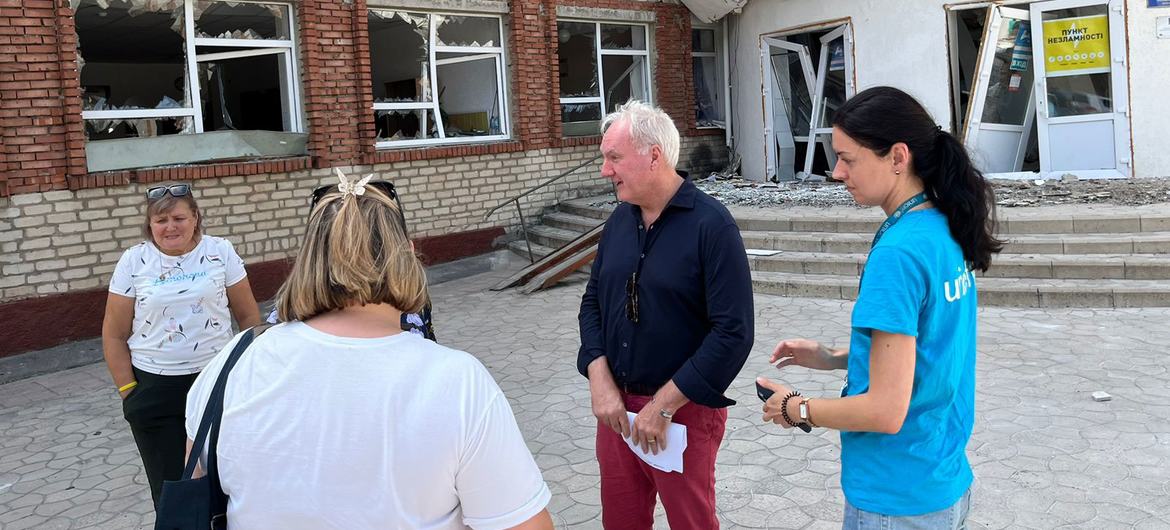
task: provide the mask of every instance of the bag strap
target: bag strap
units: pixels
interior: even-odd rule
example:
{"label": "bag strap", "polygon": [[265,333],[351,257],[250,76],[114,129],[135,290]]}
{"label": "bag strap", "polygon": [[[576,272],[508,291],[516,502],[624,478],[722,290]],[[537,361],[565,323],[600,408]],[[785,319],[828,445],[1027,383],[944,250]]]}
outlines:
{"label": "bag strap", "polygon": [[217,378],[205,407],[195,439],[182,476],[182,480],[189,480],[193,475],[196,466],[207,442],[208,435],[211,434],[211,445],[209,452],[207,474],[211,475],[214,469],[215,473],[213,480],[216,491],[222,492],[218,486],[218,472],[217,468],[212,468],[218,435],[218,425],[222,415],[224,394],[228,375],[242,354],[255,338],[271,327],[268,323],[246,330],[234,347]]}

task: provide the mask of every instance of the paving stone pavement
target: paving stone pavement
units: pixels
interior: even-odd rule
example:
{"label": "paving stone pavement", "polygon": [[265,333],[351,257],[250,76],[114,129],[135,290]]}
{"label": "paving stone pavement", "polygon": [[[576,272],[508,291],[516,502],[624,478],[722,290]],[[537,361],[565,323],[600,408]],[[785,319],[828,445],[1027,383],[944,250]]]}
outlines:
{"label": "paving stone pavement", "polygon": [[[968,450],[977,477],[970,520],[973,528],[1170,528],[1170,309],[1054,310],[987,308],[980,311],[976,426]],[[575,371],[577,305],[585,283],[579,278],[532,296],[486,290],[509,271],[497,271],[438,285],[433,289],[438,336],[443,343],[475,353],[490,369],[509,398],[524,435],[553,492],[550,508],[558,528],[600,529],[598,471],[593,449],[595,424],[590,414],[587,384]],[[147,485],[136,450],[103,365],[97,364],[0,385],[0,527],[5,530],[87,528],[149,528],[153,521]],[[842,374],[786,369],[777,376],[766,360],[778,339],[803,336],[838,344],[845,340],[852,301],[756,296],[757,342],[750,360],[727,394],[740,403],[730,409],[727,431],[717,463],[717,502],[723,528],[840,528],[839,436],[819,429],[808,435],[761,424],[753,377],[769,373],[811,395],[833,395],[840,389]],[[1112,402],[1094,402],[1089,395],[1099,389],[1113,394]],[[659,508],[657,529],[668,527]]]}

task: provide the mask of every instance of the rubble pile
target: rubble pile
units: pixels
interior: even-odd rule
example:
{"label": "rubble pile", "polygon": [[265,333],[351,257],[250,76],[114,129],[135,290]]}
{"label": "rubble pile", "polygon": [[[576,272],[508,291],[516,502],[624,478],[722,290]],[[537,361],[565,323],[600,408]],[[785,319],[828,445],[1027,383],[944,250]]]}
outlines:
{"label": "rubble pile", "polygon": [[[1003,207],[1018,207],[1072,204],[1089,204],[1096,203],[1134,206],[1170,202],[1170,178],[1081,180],[1071,176],[1056,180],[991,180],[995,189],[997,205]],[[787,182],[778,183],[750,181],[734,175],[726,178],[714,175],[696,180],[696,186],[725,204],[762,207],[792,205],[820,207],[839,206],[856,206],[851,196],[842,184],[834,182]]]}

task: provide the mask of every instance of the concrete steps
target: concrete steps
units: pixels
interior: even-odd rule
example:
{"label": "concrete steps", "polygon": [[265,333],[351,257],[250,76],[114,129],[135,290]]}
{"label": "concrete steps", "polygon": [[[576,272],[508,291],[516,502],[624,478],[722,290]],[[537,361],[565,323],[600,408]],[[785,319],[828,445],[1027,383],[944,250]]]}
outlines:
{"label": "concrete steps", "polygon": [[[980,278],[976,280],[980,305],[1022,307],[1069,307],[1092,308],[1159,307],[1170,306],[1170,283],[1160,280],[1104,280],[1072,279],[1044,280],[1017,278]],[[835,275],[811,275],[777,272],[752,272],[754,292],[786,296],[847,299],[857,299],[858,278]]]}
{"label": "concrete steps", "polygon": [[[994,258],[992,268],[978,278],[981,305],[1028,307],[1170,307],[1170,204],[1130,209],[1102,206],[1000,210],[1000,236],[1006,240],[1005,251]],[[756,208],[731,207],[748,249],[780,251],[771,256],[749,256],[755,291],[777,295],[849,299],[856,298],[858,276],[863,268],[874,230],[884,218],[880,211],[838,207],[827,209],[799,207],[772,210]],[[541,225],[528,227],[533,251],[538,259],[604,221],[616,204],[603,196],[568,200],[545,214]],[[523,240],[510,242],[509,249],[528,258]]]}
{"label": "concrete steps", "polygon": [[[1101,279],[1170,280],[1170,260],[1167,256],[1149,255],[1084,255],[1004,254],[993,259],[993,267],[982,275],[989,278],[1055,279]],[[855,276],[860,275],[866,260],[866,254],[805,252],[782,252],[772,256],[749,256],[749,263],[753,271],[794,273],[809,275],[836,275]]]}
{"label": "concrete steps", "polygon": [[[1170,254],[1170,231],[1132,234],[1030,234],[1004,235],[1007,242],[1001,255],[1014,254]],[[806,252],[866,253],[870,249],[873,233],[789,232],[741,231],[746,248]]]}

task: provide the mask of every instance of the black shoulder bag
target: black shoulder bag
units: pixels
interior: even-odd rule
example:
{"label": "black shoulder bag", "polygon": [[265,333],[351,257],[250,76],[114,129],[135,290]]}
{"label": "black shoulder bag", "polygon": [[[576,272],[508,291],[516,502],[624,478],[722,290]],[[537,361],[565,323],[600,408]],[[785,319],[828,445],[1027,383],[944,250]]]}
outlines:
{"label": "black shoulder bag", "polygon": [[[219,478],[216,452],[226,384],[230,371],[253,340],[271,326],[262,324],[246,331],[231,352],[214,385],[208,400],[184,471],[180,481],[164,481],[161,497],[156,512],[155,530],[221,530],[227,528],[226,513],[228,498],[222,490]],[[209,435],[210,439],[208,449],[206,475],[197,479],[191,478]]]}

